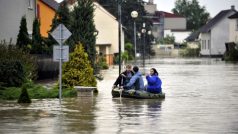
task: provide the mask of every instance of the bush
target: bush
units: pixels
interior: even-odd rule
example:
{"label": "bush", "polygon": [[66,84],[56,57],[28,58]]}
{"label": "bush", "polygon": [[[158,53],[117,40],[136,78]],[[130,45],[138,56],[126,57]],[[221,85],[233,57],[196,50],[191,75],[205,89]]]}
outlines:
{"label": "bush", "polygon": [[0,62],[0,69],[1,67],[0,74],[0,78],[1,86],[5,86],[7,87],[14,86],[18,87],[22,85],[24,83],[25,77],[23,67],[21,63],[22,62],[11,60],[5,60],[1,59]]}
{"label": "bush", "polygon": [[73,53],[70,54],[70,60],[63,65],[63,71],[62,82],[66,87],[81,86],[96,86],[97,83],[96,80],[95,76],[93,74],[93,67],[92,69],[89,59],[88,61],[88,56],[86,52],[85,54],[82,44],[78,44],[80,45],[76,45],[76,46]]}
{"label": "bush", "polygon": [[191,48],[185,48],[187,49],[182,49],[184,50],[180,52],[180,55],[184,57],[198,57],[199,55],[200,49],[199,48],[195,49]]}
{"label": "bush", "polygon": [[36,58],[28,53],[20,49],[15,47],[16,46],[9,45],[9,46],[5,44],[0,44],[0,62],[3,61],[9,60],[13,61],[17,61],[23,66],[24,78],[26,80],[35,80],[37,77],[37,67]]}
{"label": "bush", "polygon": [[25,86],[23,86],[21,92],[21,94],[18,100],[18,103],[31,103],[31,100],[28,94],[27,89]]}

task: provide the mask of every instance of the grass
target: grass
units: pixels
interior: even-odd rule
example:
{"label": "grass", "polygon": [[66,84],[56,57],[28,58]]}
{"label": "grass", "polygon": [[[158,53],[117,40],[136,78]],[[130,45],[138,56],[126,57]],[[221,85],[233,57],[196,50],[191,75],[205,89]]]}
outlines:
{"label": "grass", "polygon": [[[58,98],[59,96],[59,91],[58,87],[54,87],[50,89],[47,89],[45,88],[41,85],[30,83],[26,83],[28,84],[23,85],[27,87],[27,90],[30,98],[32,99],[36,99],[53,98]],[[17,100],[19,97],[21,93],[21,87],[1,87],[0,90],[0,100]],[[67,89],[62,89],[62,97],[66,97],[64,98],[71,97],[76,97],[77,95],[77,91],[75,89],[65,88]]]}

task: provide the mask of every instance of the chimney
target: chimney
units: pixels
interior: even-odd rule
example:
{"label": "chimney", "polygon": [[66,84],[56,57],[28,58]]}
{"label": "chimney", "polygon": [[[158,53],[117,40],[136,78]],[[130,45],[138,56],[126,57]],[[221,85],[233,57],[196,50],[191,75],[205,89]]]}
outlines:
{"label": "chimney", "polygon": [[235,6],[233,4],[231,7],[231,10],[235,10]]}

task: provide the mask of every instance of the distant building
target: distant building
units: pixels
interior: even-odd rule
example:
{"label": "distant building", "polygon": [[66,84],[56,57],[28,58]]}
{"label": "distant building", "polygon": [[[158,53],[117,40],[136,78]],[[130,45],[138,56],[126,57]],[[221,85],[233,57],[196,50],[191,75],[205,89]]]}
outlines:
{"label": "distant building", "polygon": [[[113,62],[114,55],[119,53],[119,31],[118,26],[119,26],[118,22],[115,17],[111,14],[97,2],[94,2],[95,11],[93,12],[95,13],[94,20],[95,26],[97,30],[96,45],[96,50],[98,54],[100,54],[104,55],[106,59],[108,64],[112,66]],[[69,8],[72,11],[77,4],[75,0],[68,0]],[[122,28],[121,33],[121,50],[123,53],[124,49],[124,32]]]}
{"label": "distant building", "polygon": [[52,0],[37,0],[37,9],[36,7],[37,11],[36,13],[38,20],[39,18],[40,24],[40,31],[42,36],[44,37],[48,37],[48,33],[51,28],[52,22],[52,21],[59,6],[59,5],[56,1]]}
{"label": "distant building", "polygon": [[162,11],[156,11],[155,15],[154,16],[153,23],[153,27],[152,32],[155,38],[159,39],[165,36],[164,32],[166,31],[164,30],[179,31],[186,31],[186,18],[182,16]]}
{"label": "distant building", "polygon": [[24,16],[26,16],[27,23],[27,27],[29,35],[33,34],[32,33],[32,28],[33,22],[35,18],[36,12],[36,1],[34,0],[0,0],[0,41],[6,40],[4,41],[9,42],[10,42],[10,39],[14,45],[15,44],[17,40],[17,37],[19,30],[21,18]]}
{"label": "distant building", "polygon": [[[234,40],[235,37],[237,37],[237,31],[235,31],[236,24],[235,24],[236,19],[232,18],[236,16],[234,14],[238,11],[236,11],[234,6],[231,6],[231,9],[221,11],[212,19],[206,24],[196,31],[186,38],[187,42],[191,43],[195,43],[199,42],[199,43],[201,50],[200,52],[201,56],[212,56],[214,57],[223,55],[226,49],[225,47],[225,43]],[[233,15],[235,16],[231,16],[231,15]]]}

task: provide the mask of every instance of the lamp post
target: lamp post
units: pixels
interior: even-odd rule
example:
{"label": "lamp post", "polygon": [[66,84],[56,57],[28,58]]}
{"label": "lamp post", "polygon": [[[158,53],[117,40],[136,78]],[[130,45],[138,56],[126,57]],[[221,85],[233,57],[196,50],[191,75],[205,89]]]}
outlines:
{"label": "lamp post", "polygon": [[150,52],[151,46],[150,41],[150,37],[152,33],[150,30],[146,33],[149,35],[149,49],[148,50],[149,62],[150,64]]}
{"label": "lamp post", "polygon": [[135,20],[138,16],[138,12],[136,11],[132,11],[131,14],[131,16],[134,20],[134,42],[135,56],[134,54],[135,58],[135,64],[136,62],[136,52],[137,54],[136,47],[136,24]]}
{"label": "lamp post", "polygon": [[121,72],[121,4],[122,0],[118,0],[117,3],[118,1],[118,18],[119,24],[118,22],[119,36],[119,40],[118,38],[119,42],[119,46],[118,44],[119,47],[118,50],[119,48],[118,52],[119,50],[119,76]]}
{"label": "lamp post", "polygon": [[[141,33],[139,32],[137,33],[139,42],[138,41],[138,46],[140,46],[141,42],[140,41],[141,37]],[[136,54],[137,57],[140,57],[141,53],[139,52],[141,52],[140,47],[137,47],[139,53]]]}
{"label": "lamp post", "polygon": [[143,33],[143,68],[144,70],[143,70],[145,74],[145,34],[146,34],[145,23],[143,23],[143,27],[141,32]]}

